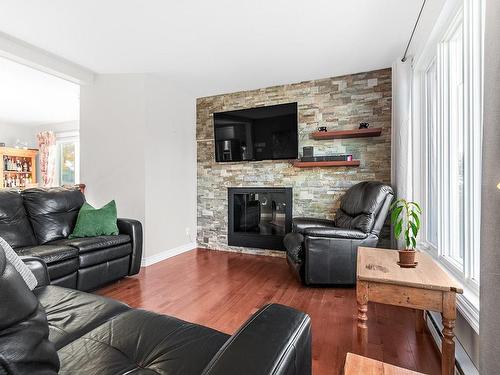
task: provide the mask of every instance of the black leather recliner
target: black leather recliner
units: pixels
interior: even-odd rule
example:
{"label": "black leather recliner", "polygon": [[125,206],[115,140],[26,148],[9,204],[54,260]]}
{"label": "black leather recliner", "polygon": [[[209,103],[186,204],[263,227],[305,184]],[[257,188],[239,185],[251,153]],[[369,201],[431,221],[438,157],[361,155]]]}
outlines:
{"label": "black leather recliner", "polygon": [[29,290],[20,275],[6,259],[4,251],[0,248],[0,374],[36,375],[67,374],[103,375],[120,374],[213,375],[311,375],[311,328],[309,316],[292,308],[274,304],[265,306],[258,311],[234,334],[230,336],[210,328],[144,310],[133,309],[122,303],[100,296],[48,284],[49,280],[46,266],[41,259],[32,257],[24,261],[34,272],[39,284],[33,292]]}
{"label": "black leather recliner", "polygon": [[284,243],[287,253],[287,261],[305,284],[310,285],[352,285],[356,283],[356,270],[357,250],[358,246],[377,247],[380,232],[386,219],[393,197],[393,191],[390,186],[382,183],[369,181],[357,184],[350,188],[341,199],[341,203],[334,220],[298,217],[293,219],[293,232],[286,235],[284,239]]}
{"label": "black leather recliner", "polygon": [[140,269],[142,254],[142,226],[139,221],[130,219],[117,219],[119,234],[115,236],[102,236],[71,239],[67,238],[74,228],[79,211],[85,200],[84,194],[75,188],[52,188],[46,189],[34,188],[21,191],[10,189],[0,191],[0,236],[6,240],[20,256],[34,256],[42,258],[47,264],[52,284],[87,291],[95,289],[105,284],[129,275],[137,274]]}

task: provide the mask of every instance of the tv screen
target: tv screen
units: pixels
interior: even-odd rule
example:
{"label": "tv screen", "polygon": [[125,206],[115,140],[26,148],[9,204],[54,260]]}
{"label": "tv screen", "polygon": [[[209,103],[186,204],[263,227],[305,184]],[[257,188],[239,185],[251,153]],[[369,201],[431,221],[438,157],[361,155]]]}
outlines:
{"label": "tv screen", "polygon": [[227,162],[261,160],[294,159],[298,158],[298,139],[297,128],[298,122],[297,103],[284,104],[224,112],[214,113],[215,157],[217,162]]}

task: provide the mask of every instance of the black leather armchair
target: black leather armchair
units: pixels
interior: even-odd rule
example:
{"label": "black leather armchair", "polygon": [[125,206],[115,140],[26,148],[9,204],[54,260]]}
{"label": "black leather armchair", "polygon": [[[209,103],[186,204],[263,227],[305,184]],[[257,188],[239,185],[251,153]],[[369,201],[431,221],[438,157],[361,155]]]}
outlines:
{"label": "black leather armchair", "polygon": [[353,285],[356,281],[356,263],[358,246],[376,247],[376,246],[393,198],[393,191],[390,186],[382,183],[369,181],[357,184],[349,189],[342,198],[340,207],[336,214],[335,220],[297,217],[293,219],[293,232],[285,235],[284,244],[287,251],[287,261],[298,274],[303,282],[308,285]]}

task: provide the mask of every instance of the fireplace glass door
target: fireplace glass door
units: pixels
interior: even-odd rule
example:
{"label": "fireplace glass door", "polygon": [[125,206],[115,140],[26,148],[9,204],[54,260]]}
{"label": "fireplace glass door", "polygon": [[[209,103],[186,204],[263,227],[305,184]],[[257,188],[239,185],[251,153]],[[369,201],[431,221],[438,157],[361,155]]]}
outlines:
{"label": "fireplace glass door", "polygon": [[237,232],[257,233],[263,235],[285,235],[285,211],[286,205],[284,193],[265,193],[240,193],[234,195],[234,231]]}
{"label": "fireplace glass door", "polygon": [[228,241],[231,246],[231,239],[237,239],[238,246],[273,248],[277,247],[282,248],[281,241],[285,234],[290,231],[291,221],[291,192],[284,188],[231,188],[229,195],[229,236]]}

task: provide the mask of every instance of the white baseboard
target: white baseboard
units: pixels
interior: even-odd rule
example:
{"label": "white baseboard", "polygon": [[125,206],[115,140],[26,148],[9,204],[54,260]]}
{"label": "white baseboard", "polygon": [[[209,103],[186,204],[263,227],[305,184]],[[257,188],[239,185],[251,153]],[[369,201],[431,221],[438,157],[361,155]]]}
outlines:
{"label": "white baseboard", "polygon": [[143,258],[141,262],[141,267],[146,267],[164,260],[182,253],[195,249],[197,246],[196,242],[191,242],[171,249],[165,250],[157,254]]}

